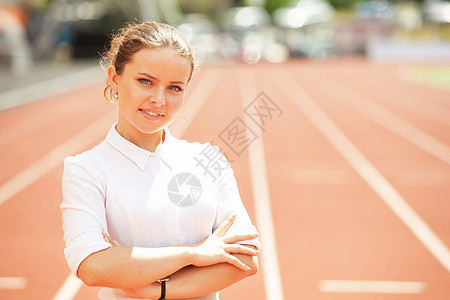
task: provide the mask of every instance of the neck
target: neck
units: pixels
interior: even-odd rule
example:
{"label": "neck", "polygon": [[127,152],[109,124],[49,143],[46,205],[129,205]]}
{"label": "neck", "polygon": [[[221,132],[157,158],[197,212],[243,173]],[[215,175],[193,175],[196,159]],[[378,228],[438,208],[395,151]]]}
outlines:
{"label": "neck", "polygon": [[127,140],[141,148],[151,152],[156,152],[157,150],[162,144],[165,138],[165,134],[163,129],[153,133],[148,134],[135,130],[131,132],[123,129],[120,125],[120,121],[116,126],[116,129],[119,134]]}

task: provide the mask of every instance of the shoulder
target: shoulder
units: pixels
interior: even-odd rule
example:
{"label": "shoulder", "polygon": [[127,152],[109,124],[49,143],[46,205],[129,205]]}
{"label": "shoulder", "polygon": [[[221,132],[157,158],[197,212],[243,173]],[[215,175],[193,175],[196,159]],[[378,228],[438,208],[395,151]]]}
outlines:
{"label": "shoulder", "polygon": [[75,171],[79,171],[85,173],[87,173],[95,177],[101,177],[104,163],[103,155],[105,151],[106,141],[104,141],[91,149],[75,155],[65,157],[64,162],[64,174],[66,175],[71,173]]}
{"label": "shoulder", "polygon": [[210,142],[201,143],[197,142],[191,142],[184,140],[177,140],[175,144],[173,142],[174,150],[177,153],[178,161],[188,169],[190,173],[199,174],[211,178],[213,182],[220,182],[226,175],[233,174],[230,163],[226,157],[217,146]]}
{"label": "shoulder", "polygon": [[187,141],[188,140],[182,139],[176,139],[176,143],[177,148],[187,155],[189,155],[194,156],[200,152],[205,148],[212,146],[213,145],[209,142],[204,143]]}
{"label": "shoulder", "polygon": [[211,157],[216,156],[223,155],[218,147],[214,145],[210,142],[200,143],[202,142],[194,142],[188,141],[184,139],[173,138],[173,141],[170,146],[172,151],[178,153],[176,154],[185,158],[193,158],[201,156],[207,155]]}

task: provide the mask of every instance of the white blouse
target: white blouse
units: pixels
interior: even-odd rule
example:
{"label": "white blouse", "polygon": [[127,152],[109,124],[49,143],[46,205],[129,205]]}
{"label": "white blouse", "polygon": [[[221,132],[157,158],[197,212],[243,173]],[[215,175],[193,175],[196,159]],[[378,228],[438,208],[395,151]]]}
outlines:
{"label": "white blouse", "polygon": [[[209,144],[190,143],[171,136],[169,130],[165,128],[165,140],[155,153],[143,149],[125,139],[117,132],[115,123],[111,128],[105,140],[91,150],[65,159],[62,182],[63,200],[61,205],[65,245],[64,253],[71,271],[76,275],[79,266],[86,256],[112,246],[103,239],[102,233],[106,232],[124,246],[149,247],[157,247],[192,244],[204,240],[232,213],[237,213],[237,218],[226,234],[249,234],[257,232],[242,203],[232,169],[218,148]],[[105,288],[99,293],[99,299],[132,299],[120,290]],[[240,243],[260,247],[258,238]],[[195,299],[218,299],[218,293],[215,294]]]}

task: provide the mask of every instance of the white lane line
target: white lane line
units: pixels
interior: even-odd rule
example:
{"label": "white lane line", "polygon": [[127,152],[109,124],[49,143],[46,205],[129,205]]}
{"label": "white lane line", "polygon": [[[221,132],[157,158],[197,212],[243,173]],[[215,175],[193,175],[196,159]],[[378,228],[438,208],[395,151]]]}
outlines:
{"label": "white lane line", "polygon": [[425,290],[426,284],[422,282],[402,281],[372,281],[350,280],[324,280],[319,283],[319,290],[325,293],[372,293],[395,294],[420,294]]}
{"label": "white lane line", "polygon": [[[260,233],[260,239],[262,251],[260,255],[263,269],[263,275],[266,298],[270,300],[284,300],[281,277],[281,274],[278,262],[278,258],[270,198],[269,197],[269,192],[262,133],[261,129],[254,125],[254,130],[258,137],[248,148],[250,171],[251,177],[257,227]],[[254,73],[245,73],[245,75],[242,70],[237,74],[242,107],[245,109],[248,103],[246,102],[254,99],[257,95]],[[252,122],[248,116],[244,113],[244,120],[249,126]]]}
{"label": "white lane line", "polygon": [[0,93],[0,111],[35,101],[79,89],[88,86],[100,83],[101,81],[106,79],[106,77],[99,66],[95,66],[55,78],[33,84],[28,86],[15,89],[6,92]]}
{"label": "white lane line", "polygon": [[[68,115],[75,115],[84,110],[92,109],[93,105],[92,101],[79,101],[79,96],[74,94],[68,94],[64,96],[64,101],[59,101],[46,109],[46,115],[50,115],[53,116],[43,119],[40,113],[27,115],[27,117],[14,120],[14,122],[10,122],[0,129],[0,146],[4,146],[6,144],[13,143],[17,140],[33,134],[33,133],[38,132],[53,122],[67,120]],[[76,102],[70,101],[71,99],[75,99],[76,96]]]}
{"label": "white lane line", "polygon": [[353,90],[341,85],[327,81],[327,88],[325,91],[329,93],[338,94],[340,97],[334,97],[334,100],[338,101],[354,111],[358,112],[375,122],[410,142],[419,148],[425,151],[446,163],[450,165],[450,147],[440,141],[436,138],[432,136],[396,115],[378,104],[374,102],[367,97]]}
{"label": "white lane line", "polygon": [[114,110],[95,122],[85,129],[48,153],[43,157],[0,186],[0,205],[24,189],[49,172],[61,164],[66,156],[71,155],[83,149],[87,143],[95,142],[95,140],[102,136],[107,129],[116,118],[117,112]]}
{"label": "white lane line", "polygon": [[25,289],[27,285],[27,282],[25,278],[19,277],[0,277],[0,290],[12,290],[12,289],[16,290],[21,289]]}
{"label": "white lane line", "polygon": [[[192,121],[198,113],[214,90],[218,83],[222,75],[217,71],[210,71],[201,77],[195,89],[186,101],[183,111],[187,118],[183,120],[173,123],[170,127],[171,133],[174,135],[182,136],[190,125]],[[82,282],[71,273],[70,274],[62,286],[61,286],[53,300],[69,300],[73,299],[82,285]]]}
{"label": "white lane line", "polygon": [[83,284],[81,280],[77,278],[71,273],[67,278],[56,294],[53,298],[53,300],[66,300],[73,299]]}
{"label": "white lane line", "polygon": [[277,76],[274,82],[280,87],[280,91],[285,91],[286,85],[290,87],[289,91],[295,90],[295,93],[284,94],[292,101],[329,141],[332,145],[349,163],[355,170],[372,188],[419,240],[444,267],[450,273],[450,252],[448,248],[421,218],[409,205],[395,189],[357,148],[352,143],[337,126],[302,88],[292,77],[282,72],[272,73]]}

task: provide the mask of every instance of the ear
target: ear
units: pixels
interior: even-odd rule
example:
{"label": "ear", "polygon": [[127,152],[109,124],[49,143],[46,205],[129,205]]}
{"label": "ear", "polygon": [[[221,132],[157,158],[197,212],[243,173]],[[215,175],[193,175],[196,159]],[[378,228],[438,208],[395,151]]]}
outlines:
{"label": "ear", "polygon": [[110,65],[107,70],[108,77],[108,81],[111,87],[115,92],[116,90],[117,92],[118,88],[119,75],[118,75],[114,66]]}

